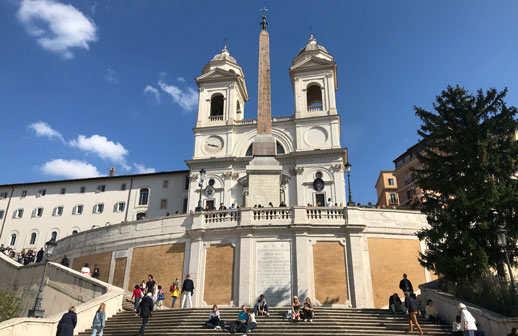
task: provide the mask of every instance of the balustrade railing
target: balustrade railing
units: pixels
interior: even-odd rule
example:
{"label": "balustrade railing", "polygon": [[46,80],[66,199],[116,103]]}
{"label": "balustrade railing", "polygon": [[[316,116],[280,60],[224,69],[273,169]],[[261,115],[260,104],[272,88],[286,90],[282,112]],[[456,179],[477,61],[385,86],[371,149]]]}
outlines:
{"label": "balustrade railing", "polygon": [[252,125],[257,123],[257,120],[255,119],[250,119],[246,120],[235,120],[235,124],[238,125]]}
{"label": "balustrade railing", "polygon": [[308,112],[314,112],[323,111],[323,106],[321,105],[317,105],[315,106],[308,106]]}
{"label": "balustrade railing", "polygon": [[209,116],[209,120],[212,121],[223,121],[223,117],[222,115],[218,115],[216,116]]}
{"label": "balustrade railing", "polygon": [[293,217],[291,208],[281,207],[283,208],[253,208],[253,221],[270,220],[291,220]]}
{"label": "balustrade railing", "polygon": [[341,220],[345,218],[344,208],[324,207],[310,207],[306,209],[307,219],[326,220]]}
{"label": "balustrade railing", "polygon": [[281,116],[279,117],[274,117],[272,118],[272,122],[281,122],[294,120],[294,116]]}
{"label": "balustrade railing", "polygon": [[232,222],[239,223],[240,221],[241,215],[240,211],[236,210],[225,210],[221,211],[213,211],[205,213],[204,212],[205,222],[207,224],[224,223],[228,223]]}

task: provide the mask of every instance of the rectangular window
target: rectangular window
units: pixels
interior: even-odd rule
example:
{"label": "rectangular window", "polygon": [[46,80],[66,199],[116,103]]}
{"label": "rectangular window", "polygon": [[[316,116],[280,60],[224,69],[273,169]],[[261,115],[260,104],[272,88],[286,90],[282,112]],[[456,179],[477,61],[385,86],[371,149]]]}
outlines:
{"label": "rectangular window", "polygon": [[76,205],[73,209],[73,210],[72,214],[75,215],[81,215],[83,211],[83,205]]}
{"label": "rectangular window", "polygon": [[214,200],[207,200],[205,204],[209,211],[212,211],[214,208]]}
{"label": "rectangular window", "polygon": [[325,194],[323,193],[316,193],[315,196],[315,206],[325,206]]}
{"label": "rectangular window", "polygon": [[396,193],[390,193],[390,204],[397,204],[397,198]]}
{"label": "rectangular window", "polygon": [[116,203],[115,203],[113,211],[116,212],[123,212],[125,208],[125,202],[118,202]]}
{"label": "rectangular window", "polygon": [[38,208],[36,212],[36,217],[42,217],[43,213],[43,208]]}
{"label": "rectangular window", "polygon": [[5,210],[0,210],[0,220],[3,219],[3,218],[5,214]]}
{"label": "rectangular window", "polygon": [[162,199],[160,205],[160,209],[166,209],[167,207],[167,199]]}
{"label": "rectangular window", "polygon": [[100,192],[104,192],[105,190],[105,185],[100,185],[97,187],[97,191],[98,193]]}
{"label": "rectangular window", "polygon": [[1,192],[0,195],[0,199],[6,199],[8,194],[7,192]]}
{"label": "rectangular window", "polygon": [[103,203],[99,203],[94,206],[93,213],[97,213],[98,214],[102,213],[104,209],[104,205]]}
{"label": "rectangular window", "polygon": [[21,194],[21,198],[25,198],[27,195],[27,190],[23,190]]}
{"label": "rectangular window", "polygon": [[164,180],[163,183],[163,188],[168,188],[169,182],[168,180]]}
{"label": "rectangular window", "polygon": [[13,218],[18,218],[18,219],[23,217],[23,214],[24,210],[22,209],[16,209],[13,213]]}
{"label": "rectangular window", "polygon": [[389,178],[388,181],[389,186],[394,186],[394,179],[393,178]]}
{"label": "rectangular window", "polygon": [[53,213],[52,215],[55,216],[60,216],[64,213],[63,212],[64,207],[63,206],[59,206],[54,208]]}
{"label": "rectangular window", "polygon": [[42,190],[39,190],[36,196],[36,197],[45,196],[46,192],[46,190],[44,189],[40,189]]}
{"label": "rectangular window", "polygon": [[66,188],[61,188],[60,194],[64,195],[66,192]]}
{"label": "rectangular window", "polygon": [[121,189],[122,191],[126,190],[126,183],[124,183],[121,185]]}
{"label": "rectangular window", "polygon": [[85,193],[85,187],[84,186],[80,188],[80,193]]}
{"label": "rectangular window", "polygon": [[187,175],[185,178],[185,184],[184,189],[187,190],[189,189],[190,179],[189,175],[188,177]]}

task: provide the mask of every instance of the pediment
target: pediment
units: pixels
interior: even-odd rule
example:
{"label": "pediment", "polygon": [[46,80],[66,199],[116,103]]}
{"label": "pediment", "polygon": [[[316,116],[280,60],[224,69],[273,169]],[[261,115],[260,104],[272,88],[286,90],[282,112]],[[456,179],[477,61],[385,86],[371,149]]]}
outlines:
{"label": "pediment", "polygon": [[290,67],[290,70],[295,70],[299,69],[315,67],[328,66],[334,66],[335,62],[323,59],[318,57],[312,56],[311,57],[307,57],[301,61],[294,65]]}
{"label": "pediment", "polygon": [[216,69],[211,70],[196,78],[196,81],[211,79],[237,79],[238,75],[235,73],[222,69],[218,68],[214,68]]}

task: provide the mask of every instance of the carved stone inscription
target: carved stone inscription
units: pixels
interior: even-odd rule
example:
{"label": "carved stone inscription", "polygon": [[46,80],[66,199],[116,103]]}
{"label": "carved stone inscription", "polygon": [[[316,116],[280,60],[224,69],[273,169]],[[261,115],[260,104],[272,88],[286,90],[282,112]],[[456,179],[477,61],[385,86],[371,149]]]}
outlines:
{"label": "carved stone inscription", "polygon": [[291,277],[292,273],[291,262],[291,249],[290,242],[256,242],[256,257],[257,263],[256,272],[256,291],[257,297],[261,294],[265,294],[267,301],[270,305],[289,305],[291,296]]}

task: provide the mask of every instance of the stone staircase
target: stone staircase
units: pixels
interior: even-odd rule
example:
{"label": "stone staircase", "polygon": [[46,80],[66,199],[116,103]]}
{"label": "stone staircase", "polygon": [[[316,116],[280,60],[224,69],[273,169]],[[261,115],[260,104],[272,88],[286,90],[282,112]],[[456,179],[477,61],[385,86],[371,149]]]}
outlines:
{"label": "stone staircase", "polygon": [[[408,324],[406,315],[399,314],[395,316],[387,310],[375,309],[348,309],[319,307],[315,308],[315,316],[312,323],[302,322],[293,323],[282,318],[290,308],[276,307],[270,309],[270,317],[257,316],[258,327],[249,334],[254,335],[274,336],[295,335],[316,335],[323,336],[338,335],[359,336],[372,335],[399,336],[408,335]],[[210,309],[164,309],[154,312],[147,325],[145,335],[150,336],[158,336],[167,335],[176,336],[199,335],[229,335],[228,330],[212,330],[203,326],[208,319]],[[134,336],[138,334],[142,319],[132,312],[132,305],[125,301],[123,308],[131,310],[122,312],[108,319],[102,336]],[[419,319],[425,335],[436,336],[451,335],[450,326],[440,325],[435,325],[430,322]],[[221,308],[220,312],[223,320],[228,323],[235,320],[240,308]],[[91,335],[91,329],[78,335],[85,336]]]}

